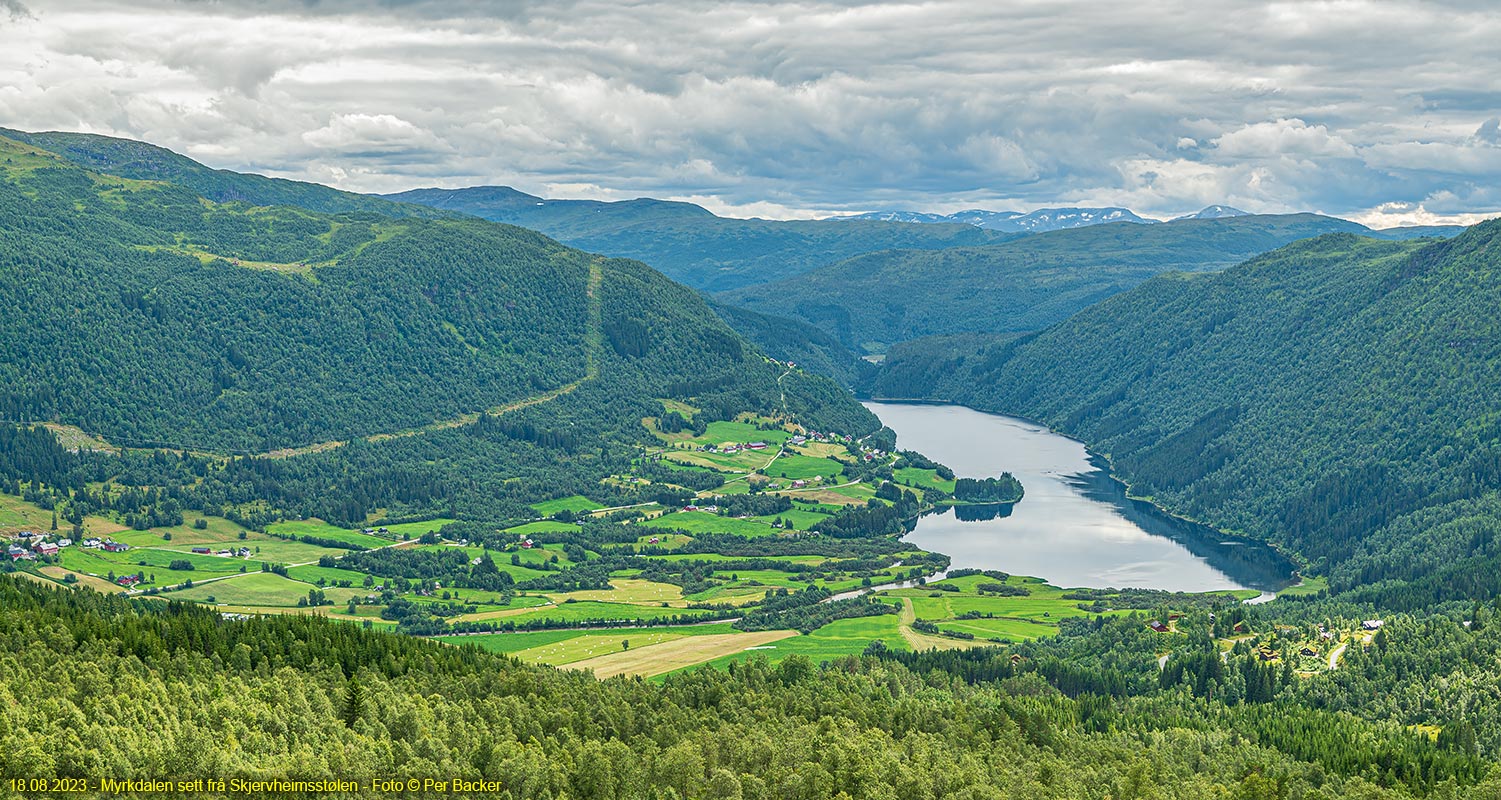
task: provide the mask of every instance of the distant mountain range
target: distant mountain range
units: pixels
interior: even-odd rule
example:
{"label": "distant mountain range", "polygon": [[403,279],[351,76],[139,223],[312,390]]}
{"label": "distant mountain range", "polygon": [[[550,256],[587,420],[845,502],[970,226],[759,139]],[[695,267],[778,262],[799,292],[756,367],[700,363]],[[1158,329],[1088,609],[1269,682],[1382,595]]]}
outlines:
{"label": "distant mountain range", "polygon": [[1178,217],[1177,220],[1190,219],[1223,219],[1250,215],[1249,213],[1232,207],[1221,205],[1210,205],[1193,214]]}
{"label": "distant mountain range", "polygon": [[1028,331],[1043,328],[1161,273],[1218,271],[1297,240],[1338,232],[1395,240],[1420,235],[1450,235],[1462,229],[1398,229],[1377,232],[1351,221],[1313,214],[1275,215],[1237,215],[1221,212],[1216,217],[1177,220],[1159,224],[1096,225],[1018,236],[1008,241],[976,247],[956,247],[933,251],[889,250],[864,254],[787,279],[722,293],[719,299],[759,311],[799,317],[827,331],[848,348],[869,353],[880,352],[891,344],[924,336],[980,332]]}
{"label": "distant mountain range", "polygon": [[1118,222],[1128,222],[1140,224],[1157,224],[1159,220],[1142,217],[1125,208],[1107,207],[1103,208],[1043,208],[1031,212],[997,211],[974,209],[943,215],[906,211],[873,212],[828,218],[834,221],[876,221],[933,224],[966,224],[985,229],[1011,233],[1037,233]]}
{"label": "distant mountain range", "polygon": [[794,276],[827,264],[864,253],[894,248],[926,250],[993,243],[1024,234],[985,230],[969,224],[915,224],[869,220],[853,222],[818,220],[782,221],[720,217],[695,204],[645,198],[615,202],[546,199],[499,185],[458,189],[420,189],[384,196],[391,200],[465,214],[533,229],[574,247],[603,254],[643,260],[675,280],[704,291],[722,291]]}

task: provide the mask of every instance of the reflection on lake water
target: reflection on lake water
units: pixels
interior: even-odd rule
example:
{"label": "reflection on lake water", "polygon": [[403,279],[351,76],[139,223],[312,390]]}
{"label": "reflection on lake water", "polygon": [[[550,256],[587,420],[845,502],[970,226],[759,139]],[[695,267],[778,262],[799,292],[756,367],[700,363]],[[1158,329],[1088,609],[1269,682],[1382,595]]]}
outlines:
{"label": "reflection on lake water", "polygon": [[900,448],[916,450],[952,468],[961,477],[988,477],[1009,471],[1021,481],[1026,494],[1019,504],[960,507],[923,516],[905,540],[953,558],[951,568],[980,568],[1041,577],[1058,586],[1157,588],[1176,591],[1203,591],[1250,588],[1271,592],[1293,583],[1292,564],[1263,544],[1234,539],[1213,529],[1169,516],[1150,504],[1127,497],[1124,486],[1111,477],[1103,460],[1089,454],[1081,443],[1024,420],[983,413],[957,406],[874,403],[865,404],[898,434]]}

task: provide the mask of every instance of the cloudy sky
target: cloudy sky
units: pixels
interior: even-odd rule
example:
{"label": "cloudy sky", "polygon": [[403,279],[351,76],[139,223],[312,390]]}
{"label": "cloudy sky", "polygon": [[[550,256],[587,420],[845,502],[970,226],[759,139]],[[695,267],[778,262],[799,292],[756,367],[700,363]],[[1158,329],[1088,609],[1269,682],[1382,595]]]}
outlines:
{"label": "cloudy sky", "polygon": [[218,167],[312,180],[362,192],[494,183],[555,197],[688,199],[737,216],[797,217],[894,208],[946,211],[975,207],[1024,210],[1049,205],[1122,205],[1159,218],[1222,202],[1255,212],[1315,210],[1381,224],[1474,220],[1501,211],[1501,16],[1492,1],[1144,2],[745,2],[287,0],[0,0],[0,125],[33,130],[79,130],[145,139]]}

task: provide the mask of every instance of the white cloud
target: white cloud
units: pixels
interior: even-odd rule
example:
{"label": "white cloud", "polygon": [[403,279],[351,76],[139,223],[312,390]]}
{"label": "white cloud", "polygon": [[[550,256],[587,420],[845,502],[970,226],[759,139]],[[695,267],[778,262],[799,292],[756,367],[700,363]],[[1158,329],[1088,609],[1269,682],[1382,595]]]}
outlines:
{"label": "white cloud", "polygon": [[1323,125],[1309,125],[1300,119],[1280,119],[1272,122],[1259,122],[1246,125],[1217,138],[1212,142],[1220,154],[1234,158],[1272,158],[1282,156],[1315,157],[1353,157],[1356,151],[1349,143],[1333,134]]}
{"label": "white cloud", "polygon": [[1041,2],[797,0],[563,0],[548,4],[473,0],[217,0],[0,0],[0,126],[95,131],[147,139],[224,168],[249,169],[371,192],[438,184],[501,183],[536,193],[693,198],[718,211],[790,217],[875,208],[1027,208],[1076,202],[1122,204],[1161,218],[1221,202],[1253,210],[1317,209],[1332,213],[1369,213],[1388,202],[1421,204],[1430,213],[1478,213],[1501,207],[1490,185],[1497,176],[1501,14],[1485,3],[1414,4],[1406,0],[1121,5],[1072,0]]}

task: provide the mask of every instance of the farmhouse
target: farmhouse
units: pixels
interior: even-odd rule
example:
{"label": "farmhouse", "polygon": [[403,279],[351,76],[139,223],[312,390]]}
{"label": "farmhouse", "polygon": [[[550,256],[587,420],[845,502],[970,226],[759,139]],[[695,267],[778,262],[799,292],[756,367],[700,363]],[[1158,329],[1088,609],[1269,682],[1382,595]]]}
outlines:
{"label": "farmhouse", "polygon": [[807,438],[801,435],[794,435],[788,442],[794,446],[806,444]]}
{"label": "farmhouse", "polygon": [[1158,620],[1154,620],[1148,623],[1148,627],[1154,631],[1159,633],[1168,632],[1168,627]]}
{"label": "farmhouse", "polygon": [[117,584],[123,587],[131,587],[137,585],[140,581],[139,576],[131,575],[121,577],[116,580]]}
{"label": "farmhouse", "polygon": [[89,549],[98,549],[102,547],[102,541],[96,538],[90,538],[83,541],[80,546]]}
{"label": "farmhouse", "polygon": [[37,553],[44,556],[49,556],[56,555],[60,549],[55,543],[43,542],[38,542],[34,548]]}
{"label": "farmhouse", "polygon": [[56,543],[59,548],[65,548],[73,545],[73,541],[69,538],[62,538],[58,539]]}
{"label": "farmhouse", "polygon": [[805,488],[807,486],[807,482],[804,480],[794,480],[792,483],[792,488],[797,489]]}
{"label": "farmhouse", "polygon": [[14,545],[10,545],[7,551],[7,555],[14,561],[35,559],[35,555],[31,552],[23,548]]}
{"label": "farmhouse", "polygon": [[127,544],[111,541],[106,541],[101,546],[102,549],[108,552],[124,552],[130,549]]}

